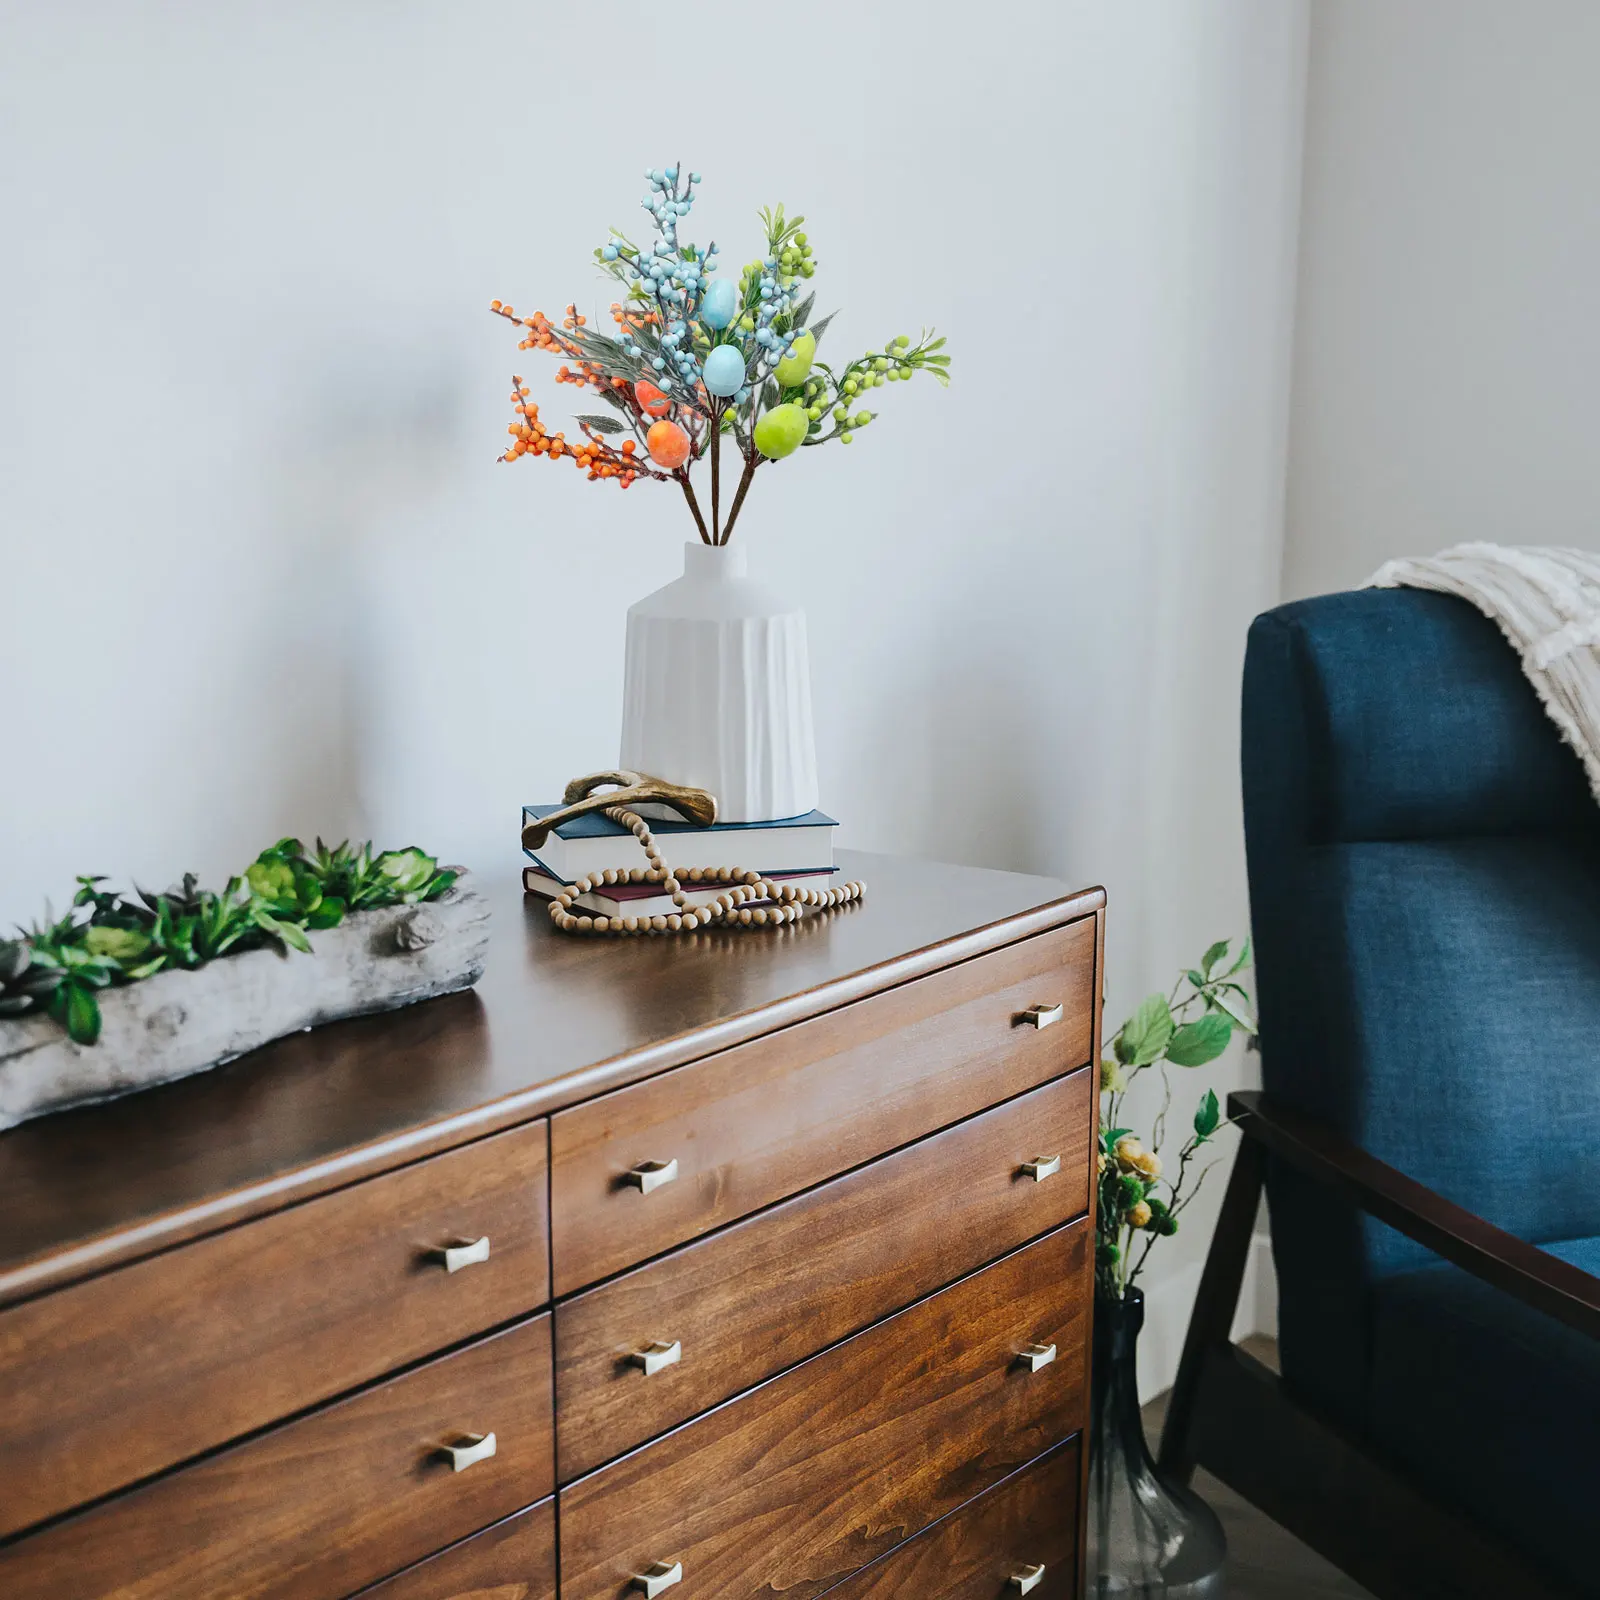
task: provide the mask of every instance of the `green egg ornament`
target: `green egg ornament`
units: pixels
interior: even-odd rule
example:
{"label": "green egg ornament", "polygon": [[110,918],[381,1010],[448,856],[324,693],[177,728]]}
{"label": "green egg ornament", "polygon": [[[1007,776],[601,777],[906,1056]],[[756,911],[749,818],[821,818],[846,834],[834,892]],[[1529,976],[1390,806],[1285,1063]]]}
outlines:
{"label": "green egg ornament", "polygon": [[793,402],[778,406],[767,412],[758,420],[754,432],[754,443],[761,454],[772,460],[784,459],[800,447],[807,435],[809,420],[804,408]]}
{"label": "green egg ornament", "polygon": [[736,289],[732,282],[725,279],[717,279],[706,288],[699,309],[700,318],[707,326],[720,331],[726,327],[737,312],[739,303]]}
{"label": "green egg ornament", "polygon": [[775,372],[779,384],[786,388],[801,384],[809,373],[812,366],[816,350],[816,339],[808,329],[799,335],[790,350],[777,365]]}

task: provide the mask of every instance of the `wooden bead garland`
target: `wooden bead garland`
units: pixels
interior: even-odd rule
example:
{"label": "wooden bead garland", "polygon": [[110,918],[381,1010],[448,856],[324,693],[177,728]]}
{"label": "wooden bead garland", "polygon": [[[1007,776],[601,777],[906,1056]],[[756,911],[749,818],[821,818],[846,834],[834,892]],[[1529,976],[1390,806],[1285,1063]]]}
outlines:
{"label": "wooden bead garland", "polygon": [[[648,824],[637,814],[619,807],[606,809],[606,816],[630,830],[646,852],[648,868],[609,869],[579,879],[549,904],[553,925],[565,932],[585,934],[648,934],[696,930],[718,921],[733,925],[776,926],[797,921],[808,908],[825,909],[859,900],[865,892],[865,882],[854,881],[822,891],[763,878],[759,873],[738,868],[690,869],[683,875],[689,883],[726,882],[733,886],[705,906],[691,907],[677,877],[662,859]],[[639,917],[572,914],[576,896],[611,884],[658,883],[679,909],[673,913]]]}

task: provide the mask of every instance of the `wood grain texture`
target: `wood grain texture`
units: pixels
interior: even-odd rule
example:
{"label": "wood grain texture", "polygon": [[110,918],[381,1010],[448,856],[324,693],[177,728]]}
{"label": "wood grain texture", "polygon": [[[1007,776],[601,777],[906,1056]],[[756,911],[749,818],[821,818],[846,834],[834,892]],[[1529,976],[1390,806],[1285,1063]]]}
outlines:
{"label": "wood grain texture", "polygon": [[[562,1296],[1086,1063],[1090,1047],[1094,1001],[1095,922],[1086,918],[657,1078],[557,1114],[551,1122],[553,1271],[556,1293]],[[624,1185],[624,1175],[639,1162],[677,1160],[678,1179],[648,1194]],[[1032,1002],[1062,1003],[1063,1020],[1042,1030],[1018,1024],[1019,1013]]]}
{"label": "wood grain texture", "polygon": [[[1086,1068],[563,1303],[555,1311],[558,1477],[566,1482],[1084,1212],[1088,1203],[1094,1075]],[[626,1358],[655,1340],[681,1342],[682,1360],[647,1377]],[[1036,1183],[1021,1165],[1039,1155],[1059,1155],[1061,1172]]]}
{"label": "wood grain texture", "polygon": [[[0,1594],[11,1600],[279,1600],[335,1600],[538,1499],[553,1487],[549,1316],[544,1315],[0,1548]],[[496,1433],[499,1453],[458,1473],[436,1455],[439,1445],[488,1430]]]}
{"label": "wood grain texture", "polygon": [[815,1015],[1096,910],[1104,895],[1022,875],[840,852],[843,873],[870,881],[869,901],[774,931],[711,930],[670,941],[586,942],[554,934],[539,902],[524,904],[517,867],[481,875],[494,907],[487,971],[474,991],[284,1039],[225,1068],[107,1105],[65,1112],[0,1135],[0,1303],[16,1300],[410,1161]]}
{"label": "wood grain texture", "polygon": [[359,1600],[557,1600],[555,1501],[546,1500],[360,1593]]}
{"label": "wood grain texture", "polygon": [[[1091,1239],[1082,1221],[1068,1226],[560,1492],[562,1600],[621,1600],[634,1574],[655,1561],[682,1561],[685,1599],[768,1593],[808,1600],[1083,1427]],[[1058,1358],[1035,1373],[1017,1364],[1018,1351],[1032,1341],[1056,1343]]]}
{"label": "wood grain texture", "polygon": [[1080,1473],[1081,1441],[1074,1439],[1008,1479],[829,1592],[832,1600],[1021,1600],[1011,1575],[1042,1564],[1046,1570],[1030,1594],[1033,1600],[1075,1600],[1078,1595],[1078,1542],[1075,1510]]}
{"label": "wood grain texture", "polygon": [[[0,1535],[86,1502],[538,1307],[548,1299],[546,1124],[541,1120],[0,1313]],[[490,1240],[490,1259],[449,1274],[427,1254],[434,1247],[485,1236]]]}

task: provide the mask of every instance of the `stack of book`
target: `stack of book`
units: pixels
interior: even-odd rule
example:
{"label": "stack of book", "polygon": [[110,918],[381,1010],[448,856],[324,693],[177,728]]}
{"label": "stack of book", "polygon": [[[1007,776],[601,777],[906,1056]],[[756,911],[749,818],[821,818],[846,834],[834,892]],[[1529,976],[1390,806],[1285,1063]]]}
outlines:
{"label": "stack of book", "polygon": [[[726,888],[726,882],[696,883],[687,878],[691,869],[709,870],[737,867],[758,872],[770,879],[824,888],[834,873],[833,829],[836,821],[817,810],[798,817],[764,822],[739,822],[702,827],[684,820],[650,821],[659,853],[677,877],[692,906],[707,904]],[[647,864],[631,832],[598,811],[557,826],[538,851],[526,850],[525,890],[551,899],[570,889],[578,880],[611,869],[629,869]],[[609,884],[575,896],[573,908],[608,917],[668,915],[678,908],[657,883]],[[524,826],[561,808],[555,805],[523,807]]]}

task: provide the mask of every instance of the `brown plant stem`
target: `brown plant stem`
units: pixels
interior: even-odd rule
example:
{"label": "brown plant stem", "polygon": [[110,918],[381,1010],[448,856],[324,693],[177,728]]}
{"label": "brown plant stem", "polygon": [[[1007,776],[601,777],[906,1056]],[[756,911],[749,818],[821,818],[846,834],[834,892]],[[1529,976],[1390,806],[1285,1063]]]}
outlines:
{"label": "brown plant stem", "polygon": [[757,465],[760,458],[752,443],[738,487],[727,521],[722,530],[720,542],[725,545],[729,540],[733,528],[743,504]]}
{"label": "brown plant stem", "polygon": [[711,463],[712,505],[712,543],[718,543],[720,536],[720,452],[722,409],[719,405],[712,416]]}
{"label": "brown plant stem", "polygon": [[674,473],[681,485],[687,502],[692,513],[703,543],[709,544],[713,542],[700,509],[686,469],[680,468]]}

